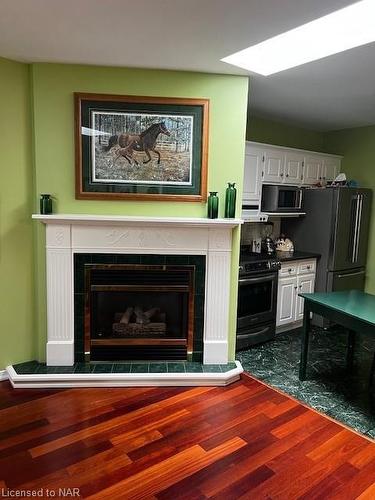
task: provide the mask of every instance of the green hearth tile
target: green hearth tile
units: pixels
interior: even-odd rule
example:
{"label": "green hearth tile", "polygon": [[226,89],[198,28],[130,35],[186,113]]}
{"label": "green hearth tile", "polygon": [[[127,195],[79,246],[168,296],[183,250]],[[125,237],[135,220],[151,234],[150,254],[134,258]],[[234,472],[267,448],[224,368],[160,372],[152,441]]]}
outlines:
{"label": "green hearth tile", "polygon": [[65,374],[74,373],[76,369],[76,365],[72,365],[74,366],[57,366],[53,367],[54,369],[54,373],[57,374]]}
{"label": "green hearth tile", "polygon": [[225,364],[220,365],[221,367],[222,372],[226,372],[231,370],[237,368],[237,365],[233,362],[229,362],[231,363]]}
{"label": "green hearth tile", "polygon": [[220,365],[210,364],[204,364],[202,365],[203,369],[203,372],[208,373],[217,373],[221,372],[221,370]]}
{"label": "green hearth tile", "polygon": [[131,364],[129,363],[115,363],[114,365],[113,363],[112,373],[129,373],[131,369]]}
{"label": "green hearth tile", "polygon": [[149,369],[149,363],[132,363],[131,366],[131,373],[148,373]]}
{"label": "green hearth tile", "polygon": [[77,365],[75,369],[75,373],[79,374],[80,373],[92,373],[94,369],[94,365],[92,365],[88,363],[77,363]]}
{"label": "green hearth tile", "polygon": [[34,374],[54,374],[55,372],[55,366],[47,366],[46,364],[42,363],[40,363],[37,368],[34,372]]}
{"label": "green hearth tile", "polygon": [[94,363],[94,368],[93,373],[111,373],[112,371],[112,363],[96,363],[95,365]]}
{"label": "green hearth tile", "polygon": [[17,374],[33,374],[36,370],[40,364],[36,361],[28,361],[30,362],[26,362],[13,365],[13,367]]}
{"label": "green hearth tile", "polygon": [[199,372],[203,372],[202,364],[201,363],[191,362],[187,362],[186,361],[185,366],[186,373],[192,372],[193,373]]}
{"label": "green hearth tile", "polygon": [[152,373],[166,373],[167,371],[167,363],[149,363],[149,372]]}
{"label": "green hearth tile", "polygon": [[179,363],[175,362],[167,362],[167,369],[168,373],[178,373],[185,372],[185,363],[183,362]]}

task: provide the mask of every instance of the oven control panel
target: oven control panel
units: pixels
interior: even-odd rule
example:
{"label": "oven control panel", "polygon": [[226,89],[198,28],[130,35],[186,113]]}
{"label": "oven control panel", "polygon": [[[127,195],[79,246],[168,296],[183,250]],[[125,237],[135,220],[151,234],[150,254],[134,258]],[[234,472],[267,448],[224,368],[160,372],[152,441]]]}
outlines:
{"label": "oven control panel", "polygon": [[276,260],[261,260],[257,261],[247,262],[240,264],[239,269],[240,275],[255,273],[264,272],[271,272],[278,271],[281,267],[280,261]]}

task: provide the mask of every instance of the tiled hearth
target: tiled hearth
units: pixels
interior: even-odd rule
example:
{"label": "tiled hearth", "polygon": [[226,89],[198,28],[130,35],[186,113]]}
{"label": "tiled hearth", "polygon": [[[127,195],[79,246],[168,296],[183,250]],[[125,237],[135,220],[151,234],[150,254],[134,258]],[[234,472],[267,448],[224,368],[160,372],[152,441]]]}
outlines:
{"label": "tiled hearth", "polygon": [[[35,373],[19,373],[12,367],[7,367],[9,377],[14,386],[55,387],[102,385],[225,385],[239,378],[242,368],[239,362],[227,369],[230,360],[228,356],[229,313],[231,271],[232,231],[241,224],[242,220],[232,219],[178,218],[79,215],[69,214],[65,215],[36,215],[32,217],[46,224],[47,304],[47,332],[46,365],[39,365]],[[202,300],[202,312],[195,318],[196,342],[187,356],[186,362],[179,365],[179,370],[171,371],[172,365],[166,364],[167,370],[159,369],[148,363],[141,368],[139,362],[129,365],[134,369],[119,371],[119,363],[111,364],[110,371],[97,358],[95,366],[81,364],[87,352],[77,345],[77,325],[82,314],[79,310],[77,295],[77,280],[75,264],[77,256],[89,256],[96,262],[100,256],[102,261],[121,262],[137,259],[141,265],[154,260],[159,265],[180,259],[186,266],[203,257],[205,264],[205,272],[201,288],[195,297],[196,301]],[[204,362],[202,364],[188,364],[191,360]],[[116,362],[125,359],[112,359]],[[86,366],[81,373],[82,366]]]}

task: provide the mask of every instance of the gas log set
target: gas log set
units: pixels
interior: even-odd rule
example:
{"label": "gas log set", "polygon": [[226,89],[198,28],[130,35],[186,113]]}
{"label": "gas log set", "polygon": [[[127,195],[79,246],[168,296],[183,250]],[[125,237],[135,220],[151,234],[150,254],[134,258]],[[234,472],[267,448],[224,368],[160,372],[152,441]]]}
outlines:
{"label": "gas log set", "polygon": [[155,335],[160,336],[166,334],[167,327],[166,320],[166,314],[156,307],[152,307],[146,310],[139,306],[128,306],[124,312],[119,312],[115,314],[114,321],[112,328],[112,332],[114,336],[121,337],[145,335],[146,336]]}

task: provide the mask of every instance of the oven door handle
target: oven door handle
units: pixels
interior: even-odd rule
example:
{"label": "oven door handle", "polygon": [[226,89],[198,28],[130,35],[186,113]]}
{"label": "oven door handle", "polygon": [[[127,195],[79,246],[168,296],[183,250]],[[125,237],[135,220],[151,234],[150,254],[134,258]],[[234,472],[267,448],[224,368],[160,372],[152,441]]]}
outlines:
{"label": "oven door handle", "polygon": [[239,279],[239,285],[246,285],[259,283],[271,281],[274,281],[276,273],[272,273],[272,274],[260,277],[249,278],[245,278]]}
{"label": "oven door handle", "polygon": [[255,330],[255,329],[249,333],[241,334],[242,333],[237,333],[237,338],[239,338],[242,340],[253,337],[254,335],[258,335],[268,332],[266,331],[270,329],[269,325],[258,330]]}

